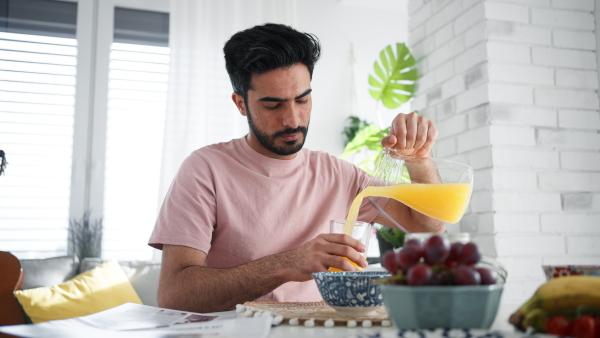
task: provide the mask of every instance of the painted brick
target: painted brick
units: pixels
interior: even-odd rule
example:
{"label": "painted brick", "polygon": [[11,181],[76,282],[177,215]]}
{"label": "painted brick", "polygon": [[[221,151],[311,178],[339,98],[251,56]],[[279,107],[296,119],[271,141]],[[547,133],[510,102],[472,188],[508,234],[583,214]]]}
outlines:
{"label": "painted brick", "polygon": [[[525,257],[499,257],[498,261],[506,267],[510,267],[510,278],[516,280],[528,280],[532,279],[543,278],[543,273],[541,268],[542,262],[542,258],[536,257],[529,258]],[[507,317],[503,317],[506,319]],[[529,297],[525,298],[528,299]]]}
{"label": "painted brick", "polygon": [[412,46],[411,51],[417,60],[420,60],[424,58],[429,58],[431,52],[435,50],[435,42],[433,38],[429,37],[424,39],[413,47]]}
{"label": "painted brick", "polygon": [[441,88],[442,92],[442,99],[446,99],[454,96],[464,91],[465,89],[465,82],[462,76],[456,76],[448,80],[443,83]]}
{"label": "painted brick", "polygon": [[503,103],[526,104],[533,104],[533,88],[529,86],[495,83],[488,83],[488,91],[489,99],[490,103],[495,103],[499,102]]}
{"label": "painted brick", "polygon": [[446,6],[437,12],[432,15],[425,23],[425,29],[427,34],[431,34],[435,32],[442,27],[456,18],[460,15],[462,11],[462,7],[460,1],[452,1]]}
{"label": "painted brick", "polygon": [[412,102],[411,107],[412,105],[413,110],[418,111],[427,108],[426,95],[419,95],[415,96],[413,101]]}
{"label": "painted brick", "polygon": [[425,30],[424,26],[416,26],[418,27],[411,28],[409,31],[408,39],[407,40],[408,44],[411,48],[419,43],[424,39],[426,38]]}
{"label": "painted brick", "polygon": [[465,74],[464,79],[464,83],[466,88],[473,88],[481,84],[488,82],[489,77],[488,76],[488,67],[484,64],[471,69]]}
{"label": "painted brick", "polygon": [[454,63],[452,62],[446,62],[448,63],[444,63],[438,67],[434,70],[434,76],[436,83],[442,83],[450,78],[454,75]]}
{"label": "painted brick", "polygon": [[510,42],[492,41],[488,41],[487,46],[487,50],[489,57],[490,63],[497,61],[507,62],[526,63],[531,63],[531,55],[529,46],[523,44]]}
{"label": "painted brick", "polygon": [[533,191],[537,190],[537,175],[535,172],[528,170],[498,168],[493,171],[493,191],[504,191],[508,190],[517,191]]}
{"label": "painted brick", "polygon": [[435,79],[435,74],[432,72],[428,73],[421,73],[420,72],[421,76],[417,82],[417,88],[416,92],[418,96],[419,95],[427,92],[433,88],[436,82]]}
{"label": "painted brick", "polygon": [[481,213],[479,214],[467,214],[461,219],[460,223],[459,232],[480,233],[494,233],[493,213]]}
{"label": "painted brick", "polygon": [[593,200],[593,194],[589,192],[577,192],[573,193],[561,193],[562,207],[562,211],[577,211],[592,210]]}
{"label": "painted brick", "polygon": [[504,145],[527,146],[535,146],[535,130],[527,126],[513,126],[495,125],[490,126],[490,140],[493,145]]}
{"label": "painted brick", "polygon": [[432,9],[434,13],[437,12],[438,12],[448,5],[451,2],[455,0],[429,0],[431,1],[433,6]]}
{"label": "painted brick", "polygon": [[556,80],[557,86],[562,87],[578,88],[593,89],[598,89],[598,75],[596,71],[590,70],[582,70],[560,69],[556,69]]}
{"label": "painted brick", "polygon": [[592,13],[567,10],[544,9],[532,8],[531,11],[531,23],[535,25],[570,28],[585,30],[594,30],[595,28],[594,17]]}
{"label": "painted brick", "polygon": [[[539,286],[545,282],[542,270],[540,266],[531,266],[530,269],[534,271],[538,271],[539,278],[535,279],[512,281],[505,284],[504,290],[502,296],[502,304],[514,304],[512,308],[502,317],[502,321],[508,323],[507,318],[523,304],[525,300],[529,299],[539,287]],[[506,266],[508,273],[508,279],[511,280],[512,272],[510,266]],[[509,327],[507,331],[514,332],[514,327]]]}
{"label": "painted brick", "polygon": [[582,109],[598,109],[599,107],[598,95],[592,91],[561,89],[556,89],[536,88],[534,92],[535,102],[538,105],[542,106],[575,109],[579,108]]}
{"label": "painted brick", "polygon": [[515,105],[493,104],[491,107],[491,120],[494,124],[498,122],[511,124],[536,126],[557,127],[557,114],[554,110],[541,108]]}
{"label": "painted brick", "polygon": [[540,231],[540,226],[539,215],[536,213],[514,213],[498,212],[494,214],[494,223],[496,232],[501,233],[535,233]]}
{"label": "painted brick", "polygon": [[600,111],[593,111],[564,110],[559,110],[559,126],[563,128],[591,129],[600,129]]}
{"label": "painted brick", "polygon": [[577,170],[596,171],[600,171],[600,153],[596,152],[572,151],[562,151],[560,154],[560,160],[561,168],[569,170]]}
{"label": "painted brick", "polygon": [[600,193],[592,193],[592,210],[600,210]]}
{"label": "painted brick", "polygon": [[485,1],[483,0],[462,0],[462,6],[463,10],[467,10],[474,6],[475,6]]}
{"label": "painted brick", "polygon": [[533,210],[542,212],[547,211],[553,211],[560,210],[561,206],[561,199],[559,193],[545,193],[523,192],[498,192],[494,194],[494,210],[505,212],[529,212]]}
{"label": "painted brick", "polygon": [[432,51],[429,56],[429,66],[433,69],[445,62],[453,58],[464,51],[464,45],[462,37],[457,37],[441,47],[435,49],[435,51]]}
{"label": "painted brick", "polygon": [[573,191],[600,191],[600,173],[576,172],[568,172],[564,171],[562,172],[543,172],[539,173],[539,185],[542,190],[551,191],[560,191],[564,192]]}
{"label": "painted brick", "polygon": [[576,149],[581,150],[585,149],[596,150],[600,141],[600,134],[576,131],[557,129],[544,129],[540,128],[538,131],[536,136],[538,145],[546,147],[554,147],[564,149]]}
{"label": "painted brick", "polygon": [[428,19],[432,16],[432,6],[431,2],[428,2],[419,9],[410,15],[409,18],[408,26],[409,30],[411,30],[422,24]]}
{"label": "painted brick", "polygon": [[453,97],[439,103],[436,107],[436,119],[439,120],[445,119],[456,114],[456,99]]}
{"label": "painted brick", "polygon": [[462,115],[456,115],[447,119],[440,121],[436,123],[439,138],[446,138],[458,134],[465,132],[467,129],[467,121],[466,116]]}
{"label": "painted brick", "polygon": [[491,40],[512,41],[516,42],[529,43],[535,45],[542,45],[547,46],[551,45],[551,32],[549,28],[538,27],[502,21],[488,21],[488,39]]}
{"label": "painted brick", "polygon": [[488,102],[488,90],[486,85],[480,85],[480,86],[470,89],[456,96],[456,112],[462,112],[480,105]]}
{"label": "painted brick", "polygon": [[542,214],[541,219],[542,233],[577,234],[586,233],[600,235],[600,215],[596,214]]}
{"label": "painted brick", "polygon": [[452,27],[452,23],[450,23],[446,25],[446,26],[439,30],[433,35],[436,47],[439,47],[450,41],[454,36]]}
{"label": "painted brick", "polygon": [[576,264],[583,265],[598,265],[598,257],[592,257],[570,256],[561,256],[559,257],[547,257],[543,258],[543,265],[566,265],[573,264],[578,265]]}
{"label": "painted brick", "polygon": [[596,69],[596,57],[594,52],[562,49],[541,47],[532,47],[532,62],[539,65],[555,66],[568,68],[585,69]]}
{"label": "painted brick", "polygon": [[491,121],[491,109],[489,103],[484,105],[480,106],[466,112],[469,117],[469,128],[472,129],[485,125],[489,125]]}
{"label": "painted brick", "polygon": [[575,0],[577,1],[569,0],[552,0],[552,8],[558,8],[571,9],[590,12],[594,11],[594,0]]}
{"label": "painted brick", "polygon": [[474,191],[493,191],[493,170],[490,168],[480,170],[475,170],[474,175],[474,179],[473,177],[474,182],[478,182],[474,186]]}
{"label": "painted brick", "polygon": [[458,74],[478,65],[483,64],[487,61],[487,51],[484,41],[466,50],[455,58],[454,63],[455,72]]}
{"label": "painted brick", "polygon": [[488,125],[477,129],[471,130],[457,136],[457,152],[460,153],[473,150],[487,146],[491,146],[490,139],[490,131]]}
{"label": "painted brick", "polygon": [[464,40],[465,48],[468,48],[486,40],[486,22],[482,21],[466,31],[464,34]]}
{"label": "painted brick", "polygon": [[408,3],[408,10],[410,16],[425,5],[425,1],[423,0],[410,0]]}
{"label": "painted brick", "polygon": [[483,169],[492,167],[492,153],[490,148],[481,148],[468,152],[468,159],[466,162],[473,167],[474,171],[475,170]]}
{"label": "painted brick", "polygon": [[588,31],[581,31],[559,30],[554,30],[552,39],[553,41],[553,46],[563,48],[567,48],[589,50],[596,51],[596,42],[595,33]]}
{"label": "painted brick", "polygon": [[490,81],[513,83],[549,85],[554,85],[554,73],[551,68],[535,66],[531,65],[489,64],[489,73]]}
{"label": "painted brick", "polygon": [[473,192],[470,203],[469,208],[471,212],[476,213],[489,212],[493,212],[493,207],[492,202],[493,200],[491,191],[478,191]]}
{"label": "painted brick", "polygon": [[[565,243],[562,236],[541,234],[536,234],[532,235],[498,235],[496,239],[497,241],[499,256],[504,256],[508,257],[513,256],[517,256],[540,257],[544,255],[558,255],[566,253]],[[541,270],[539,266],[536,268]]]}
{"label": "painted brick", "polygon": [[435,102],[440,100],[442,94],[440,85],[437,85],[426,93],[427,101],[427,105],[430,106],[434,104]]}
{"label": "painted brick", "polygon": [[443,139],[439,138],[436,143],[433,149],[433,156],[440,158],[446,158],[449,156],[456,154],[457,150],[456,143],[456,138]]}
{"label": "painted brick", "polygon": [[493,234],[485,233],[472,233],[470,239],[476,243],[481,251],[481,254],[490,257],[497,257],[497,253],[495,240]]}
{"label": "painted brick", "polygon": [[600,256],[600,236],[570,236],[566,238],[567,244],[567,254],[574,255],[593,255]]}
{"label": "painted brick", "polygon": [[491,2],[487,1],[489,2],[485,2],[485,13],[488,20],[492,20],[509,21],[523,23],[529,23],[529,11],[528,7],[520,5],[515,4],[511,4],[499,2]]}
{"label": "painted brick", "polygon": [[517,3],[522,5],[526,5],[532,7],[549,7],[550,5],[550,0],[502,0],[503,2],[512,3]]}
{"label": "painted brick", "polygon": [[484,5],[481,1],[472,7],[466,10],[455,20],[453,24],[454,28],[454,34],[458,35],[476,24],[485,23],[485,14]]}

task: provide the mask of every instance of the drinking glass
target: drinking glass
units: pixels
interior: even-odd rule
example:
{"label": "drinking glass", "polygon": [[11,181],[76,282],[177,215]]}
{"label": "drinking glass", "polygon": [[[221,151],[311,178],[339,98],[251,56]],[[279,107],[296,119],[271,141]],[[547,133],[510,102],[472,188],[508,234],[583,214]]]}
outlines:
{"label": "drinking glass", "polygon": [[[371,235],[372,225],[366,222],[356,221],[352,230],[351,237],[360,241],[368,249],[369,242]],[[330,220],[330,233],[344,233],[345,223],[346,225],[346,220]],[[356,267],[362,271],[364,269],[346,257],[343,257],[351,263]],[[328,271],[343,271],[336,268],[330,267]],[[368,250],[365,250],[364,256],[366,257]]]}

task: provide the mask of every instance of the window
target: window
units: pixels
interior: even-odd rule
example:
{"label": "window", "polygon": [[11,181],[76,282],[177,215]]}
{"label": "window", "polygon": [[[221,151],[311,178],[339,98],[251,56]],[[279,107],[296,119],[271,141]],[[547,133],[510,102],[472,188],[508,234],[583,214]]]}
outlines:
{"label": "window", "polygon": [[169,56],[168,41],[168,1],[104,0],[57,1],[49,0],[0,0],[0,146],[6,153],[9,164],[5,174],[0,179],[0,246],[21,258],[49,256],[68,252],[67,231],[69,219],[81,218],[86,210],[90,210],[93,218],[104,217],[103,258],[150,259],[153,253],[146,243],[153,226],[158,206],[158,192]]}

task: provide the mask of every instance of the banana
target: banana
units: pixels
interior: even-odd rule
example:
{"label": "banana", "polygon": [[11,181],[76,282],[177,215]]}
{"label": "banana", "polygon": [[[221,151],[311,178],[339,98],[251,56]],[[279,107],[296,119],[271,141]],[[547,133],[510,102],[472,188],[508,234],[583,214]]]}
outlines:
{"label": "banana", "polygon": [[509,317],[509,322],[521,330],[525,330],[524,322],[529,312],[538,309],[542,310],[549,314],[572,309],[582,306],[600,309],[600,278],[592,276],[566,276],[552,279],[540,286],[531,298],[526,302],[514,313]]}
{"label": "banana", "polygon": [[549,316],[547,312],[539,308],[535,308],[527,313],[524,319],[522,324],[525,329],[532,328],[537,332],[546,332],[546,323],[550,316]]}

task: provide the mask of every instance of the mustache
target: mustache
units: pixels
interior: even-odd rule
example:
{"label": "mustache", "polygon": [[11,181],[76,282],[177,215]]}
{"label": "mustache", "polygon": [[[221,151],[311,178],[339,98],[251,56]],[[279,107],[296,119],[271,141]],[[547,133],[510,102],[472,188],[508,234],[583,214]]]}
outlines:
{"label": "mustache", "polygon": [[287,134],[291,134],[299,132],[306,134],[307,132],[307,127],[301,126],[300,126],[296,128],[287,128],[283,130],[277,132],[273,134],[273,138],[280,136],[286,135]]}

